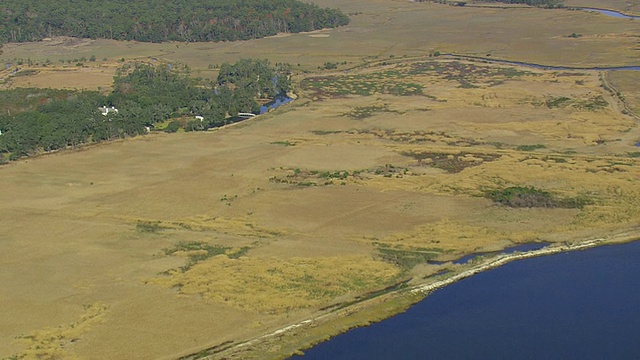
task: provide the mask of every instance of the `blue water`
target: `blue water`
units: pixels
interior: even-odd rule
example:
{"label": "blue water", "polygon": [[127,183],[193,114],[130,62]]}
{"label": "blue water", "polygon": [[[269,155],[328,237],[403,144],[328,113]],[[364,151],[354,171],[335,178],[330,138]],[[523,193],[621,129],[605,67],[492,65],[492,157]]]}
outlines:
{"label": "blue water", "polygon": [[267,112],[271,109],[273,109],[290,102],[294,99],[284,96],[280,96],[282,97],[278,97],[273,101],[260,107],[260,111],[259,114],[263,114]]}
{"label": "blue water", "polygon": [[601,13],[608,16],[625,19],[640,19],[640,16],[636,16],[623,14],[622,13],[610,10],[593,8],[581,8],[581,11],[582,10]]}
{"label": "blue water", "polygon": [[304,359],[640,359],[640,240],[629,244],[599,247],[591,249],[517,261],[463,280],[435,292],[404,313],[368,327],[355,329],[306,351]]}

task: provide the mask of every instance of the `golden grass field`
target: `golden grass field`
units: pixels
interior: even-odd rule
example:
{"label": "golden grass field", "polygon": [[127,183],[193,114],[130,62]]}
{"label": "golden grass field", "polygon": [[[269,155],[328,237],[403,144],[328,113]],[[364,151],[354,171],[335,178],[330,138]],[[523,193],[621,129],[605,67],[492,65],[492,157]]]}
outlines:
{"label": "golden grass field", "polygon": [[[53,39],[54,43],[6,44],[1,57],[54,61],[35,75],[9,78],[5,87],[34,86],[108,90],[118,59],[177,62],[189,65],[196,76],[216,76],[207,66],[246,57],[262,57],[294,64],[297,100],[270,113],[232,126],[202,133],[161,133],[30,158],[0,167],[0,319],[0,358],[53,359],[173,359],[222,345],[212,358],[279,358],[344,329],[388,316],[417,301],[417,297],[381,298],[346,307],[321,326],[270,338],[258,338],[291,324],[326,314],[339,305],[401,282],[422,283],[443,268],[457,269],[455,265],[402,266],[409,254],[447,261],[471,252],[494,250],[531,241],[573,242],[630,231],[640,223],[640,170],[638,119],[621,111],[640,108],[640,90],[637,72],[546,71],[428,56],[435,50],[549,64],[574,65],[637,65],[639,22],[615,20],[584,12],[563,10],[465,8],[391,0],[349,2],[319,1],[320,6],[339,6],[347,12],[360,12],[347,27],[310,34],[291,34],[247,42],[207,44],[145,44],[95,40]],[[485,191],[510,186],[535,186],[564,198],[581,196],[592,201],[582,209],[516,209],[499,206],[482,196]],[[93,55],[98,59],[81,67],[57,61]],[[327,61],[348,62],[333,72],[316,70]],[[232,346],[253,339],[260,339],[240,349]],[[395,254],[401,261],[390,261],[388,255]],[[526,145],[543,145],[527,152]],[[566,37],[576,31],[583,38]],[[409,94],[420,87],[423,94]]]}

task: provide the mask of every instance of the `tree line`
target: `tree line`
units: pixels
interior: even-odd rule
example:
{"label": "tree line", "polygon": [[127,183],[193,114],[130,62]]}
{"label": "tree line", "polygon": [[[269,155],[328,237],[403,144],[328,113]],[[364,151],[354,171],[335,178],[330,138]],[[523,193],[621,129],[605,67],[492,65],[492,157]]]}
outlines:
{"label": "tree line", "polygon": [[141,1],[115,0],[93,1],[89,0],[10,0],[0,2],[0,42],[16,42],[37,41],[47,37],[64,36],[87,38],[103,38],[121,40],[135,40],[145,42],[186,41],[230,41],[260,38],[283,32],[302,32],[345,25],[349,23],[349,17],[337,9],[321,8],[316,5],[294,0],[148,0]]}
{"label": "tree line", "polygon": [[272,65],[266,60],[243,59],[234,64],[223,63],[217,81],[206,81],[189,76],[188,68],[162,64],[154,65],[142,63],[126,64],[117,71],[112,92],[106,95],[93,91],[76,91],[45,89],[16,89],[0,91],[0,160],[7,158],[11,160],[43,152],[89,143],[134,136],[148,132],[147,128],[170,119],[192,119],[183,125],[186,131],[201,130],[221,126],[233,121],[239,112],[257,112],[261,109],[257,100],[272,98],[286,94],[290,85],[289,78],[290,66],[285,64]]}

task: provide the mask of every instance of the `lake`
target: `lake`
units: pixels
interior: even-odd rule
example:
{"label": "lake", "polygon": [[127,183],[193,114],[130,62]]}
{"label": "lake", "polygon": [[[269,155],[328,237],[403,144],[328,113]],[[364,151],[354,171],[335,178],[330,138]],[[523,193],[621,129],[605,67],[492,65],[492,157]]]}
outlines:
{"label": "lake", "polygon": [[640,240],[627,244],[607,246],[516,261],[465,279],[436,291],[404,313],[368,327],[351,330],[305,352],[304,359],[604,359],[638,359],[640,355]]}

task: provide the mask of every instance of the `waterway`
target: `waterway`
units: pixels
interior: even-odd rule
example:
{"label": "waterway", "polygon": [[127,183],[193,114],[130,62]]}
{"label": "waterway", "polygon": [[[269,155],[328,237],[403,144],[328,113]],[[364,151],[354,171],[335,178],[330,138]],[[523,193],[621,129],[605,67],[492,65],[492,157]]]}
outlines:
{"label": "waterway", "polygon": [[604,9],[590,8],[578,8],[581,10],[593,12],[597,12],[605,15],[617,18],[626,19],[640,19],[640,16],[628,15],[616,11]]}
{"label": "waterway", "polygon": [[275,100],[262,106],[261,105],[259,114],[263,114],[282,105],[286,104],[292,101],[293,101],[293,99],[289,97],[285,96],[279,96],[275,98]]}
{"label": "waterway", "polygon": [[640,65],[620,66],[615,66],[609,67],[605,66],[587,67],[557,66],[515,61],[504,60],[500,59],[495,59],[483,57],[447,53],[442,55],[450,58],[483,62],[500,64],[520,66],[544,70],[559,70],[563,71],[578,70],[612,71],[620,71],[624,70],[629,71],[640,71]]}
{"label": "waterway", "polygon": [[640,240],[627,244],[595,247],[590,249],[519,260],[459,281],[436,291],[404,313],[368,327],[351,330],[305,352],[305,359],[565,359],[638,359],[640,351]]}

